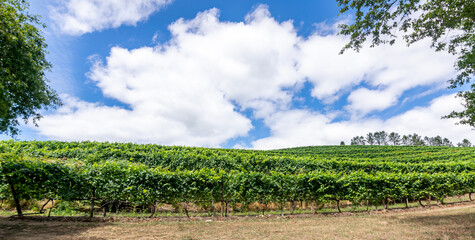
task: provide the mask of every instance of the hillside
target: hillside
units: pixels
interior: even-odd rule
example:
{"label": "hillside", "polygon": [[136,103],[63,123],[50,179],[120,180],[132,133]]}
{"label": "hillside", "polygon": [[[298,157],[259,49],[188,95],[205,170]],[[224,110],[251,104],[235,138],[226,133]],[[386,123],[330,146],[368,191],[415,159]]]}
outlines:
{"label": "hillside", "polygon": [[[2,151],[0,198],[5,199],[29,200],[58,199],[66,201],[89,200],[92,207],[99,200],[103,202],[100,206],[105,212],[115,202],[122,202],[130,206],[155,207],[159,202],[179,206],[188,216],[188,204],[194,204],[205,210],[210,204],[220,203],[225,212],[229,210],[244,211],[253,203],[262,204],[262,212],[269,205],[277,206],[282,211],[287,210],[290,202],[293,213],[295,202],[304,202],[315,211],[325,204],[334,203],[340,211],[340,205],[343,201],[355,204],[382,205],[387,208],[389,204],[400,202],[419,201],[432,198],[442,203],[446,197],[471,194],[475,187],[475,148],[392,146],[331,146],[305,147],[266,151],[202,148],[133,144],[85,142],[23,142],[5,141],[0,143]],[[15,195],[11,193],[12,186],[16,191]]]}

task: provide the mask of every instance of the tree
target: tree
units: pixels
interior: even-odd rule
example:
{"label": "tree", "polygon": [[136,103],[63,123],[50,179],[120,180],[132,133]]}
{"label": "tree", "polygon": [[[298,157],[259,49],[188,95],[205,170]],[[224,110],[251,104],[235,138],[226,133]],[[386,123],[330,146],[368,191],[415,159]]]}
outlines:
{"label": "tree", "polygon": [[[453,111],[449,114],[445,116],[442,117],[445,118],[459,118],[460,120],[457,124],[463,124],[471,126],[473,128],[475,128],[475,87],[473,84],[472,86],[472,90],[470,91],[464,91],[457,93],[458,97],[463,99],[464,101],[462,104],[465,108],[466,109],[460,112]],[[475,62],[475,59],[471,61]]]}
{"label": "tree", "polygon": [[[379,131],[372,133],[371,132],[366,135],[366,139],[364,136],[356,136],[351,139],[351,145],[365,145],[366,141],[367,141],[369,145],[377,144],[380,145],[388,145],[390,142],[394,145],[419,146],[444,146],[453,147],[452,142],[447,138],[442,138],[441,136],[431,137],[423,137],[417,134],[416,133],[402,136],[398,133],[392,132],[388,134],[384,131]],[[465,138],[462,143],[456,144],[459,146],[471,146],[471,143]]]}
{"label": "tree", "polygon": [[359,136],[359,145],[365,145],[366,141],[364,137],[365,136]]}
{"label": "tree", "polygon": [[384,131],[380,131],[379,134],[380,140],[382,145],[387,145],[388,143],[388,134]]}
{"label": "tree", "polygon": [[[350,40],[343,48],[341,53],[348,49],[353,48],[358,52],[369,37],[372,47],[382,44],[394,44],[397,38],[396,31],[401,31],[408,46],[422,39],[429,38],[435,51],[444,51],[459,56],[454,65],[458,73],[455,78],[448,80],[451,88],[456,88],[470,82],[475,75],[475,1],[471,0],[382,0],[378,1],[362,0],[337,0],[341,14],[354,10],[355,19],[351,25],[344,24],[340,25],[340,34],[350,36]],[[457,96],[464,100],[465,110],[460,112],[454,111],[443,118],[460,118],[460,124],[465,124],[475,127],[475,84],[470,90],[459,92]]]}
{"label": "tree", "polygon": [[441,136],[438,136],[434,137],[425,137],[425,139],[426,145],[431,146],[444,146],[444,138],[443,140]]}
{"label": "tree", "polygon": [[472,146],[471,142],[467,139],[463,139],[463,140],[462,142],[457,144],[458,147],[470,147]]}
{"label": "tree", "polygon": [[443,141],[442,146],[454,147],[453,146],[453,145],[451,141],[447,138],[444,138]]}
{"label": "tree", "polygon": [[373,133],[374,139],[377,145],[381,145],[382,141],[381,140],[380,132],[375,132]]}
{"label": "tree", "polygon": [[403,135],[402,140],[401,140],[403,145],[410,145],[410,135]]}
{"label": "tree", "polygon": [[365,139],[363,136],[356,136],[352,138],[351,141],[351,145],[365,145],[366,140]]}
{"label": "tree", "polygon": [[432,138],[430,138],[426,136],[424,138],[424,142],[425,142],[427,146],[432,146]]}
{"label": "tree", "polygon": [[379,145],[387,145],[387,141],[388,135],[385,131],[378,131],[380,132],[375,132],[373,133],[374,141]]}
{"label": "tree", "polygon": [[40,21],[38,16],[27,13],[29,6],[25,0],[0,0],[0,133],[5,133],[15,137],[19,132],[18,128],[19,123],[18,119],[21,118],[26,122],[31,118],[35,125],[41,117],[39,111],[44,108],[60,106],[61,102],[54,90],[47,85],[48,82],[45,76],[45,71],[50,70],[51,65],[46,59],[46,49],[47,45],[38,26],[45,27]]}
{"label": "tree", "polygon": [[375,139],[374,138],[373,133],[368,133],[366,137],[366,141],[369,145],[373,145],[375,143]]}
{"label": "tree", "polygon": [[417,146],[424,146],[425,144],[422,138],[422,137],[415,133],[411,135],[409,135],[410,143],[410,145]]}
{"label": "tree", "polygon": [[388,137],[389,138],[389,142],[390,142],[394,145],[399,145],[401,141],[401,137],[398,133],[392,132],[391,132]]}

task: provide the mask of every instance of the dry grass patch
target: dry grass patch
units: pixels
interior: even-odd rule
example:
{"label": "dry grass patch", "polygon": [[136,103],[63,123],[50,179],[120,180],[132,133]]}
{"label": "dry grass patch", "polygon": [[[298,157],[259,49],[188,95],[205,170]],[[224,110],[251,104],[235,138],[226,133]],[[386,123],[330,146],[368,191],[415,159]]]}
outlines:
{"label": "dry grass patch", "polygon": [[417,211],[399,212],[380,212],[371,214],[338,215],[307,217],[244,217],[231,220],[221,221],[217,218],[205,220],[201,219],[194,221],[163,221],[163,219],[122,221],[118,222],[43,222],[24,220],[10,220],[6,218],[0,218],[0,239],[471,239],[475,238],[475,204],[470,204],[448,207],[436,207]]}

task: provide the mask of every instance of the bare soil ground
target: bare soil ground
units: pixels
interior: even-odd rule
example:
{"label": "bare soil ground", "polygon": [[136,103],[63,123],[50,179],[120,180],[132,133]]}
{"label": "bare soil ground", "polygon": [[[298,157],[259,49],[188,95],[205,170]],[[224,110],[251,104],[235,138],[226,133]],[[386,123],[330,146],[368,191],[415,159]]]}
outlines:
{"label": "bare soil ground", "polygon": [[385,211],[375,211],[368,213],[352,213],[316,215],[295,215],[280,217],[276,215],[268,216],[253,216],[221,218],[203,217],[189,219],[184,217],[154,218],[95,218],[93,222],[86,218],[78,217],[56,217],[48,219],[44,217],[26,217],[22,219],[0,217],[0,239],[475,239],[475,202],[465,202],[465,203],[404,210],[400,209]]}

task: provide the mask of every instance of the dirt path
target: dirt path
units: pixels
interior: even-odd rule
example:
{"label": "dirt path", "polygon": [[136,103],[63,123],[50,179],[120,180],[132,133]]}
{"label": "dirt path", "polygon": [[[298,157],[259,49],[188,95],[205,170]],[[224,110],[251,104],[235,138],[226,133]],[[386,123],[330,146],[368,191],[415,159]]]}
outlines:
{"label": "dirt path", "polygon": [[374,212],[370,214],[322,215],[315,216],[261,217],[246,217],[227,219],[223,221],[216,218],[187,220],[179,219],[115,219],[115,222],[74,222],[64,219],[68,222],[54,221],[39,221],[30,219],[20,220],[16,219],[0,218],[0,239],[475,239],[475,203],[466,203],[468,204],[428,208],[424,209],[420,208],[409,211]]}

